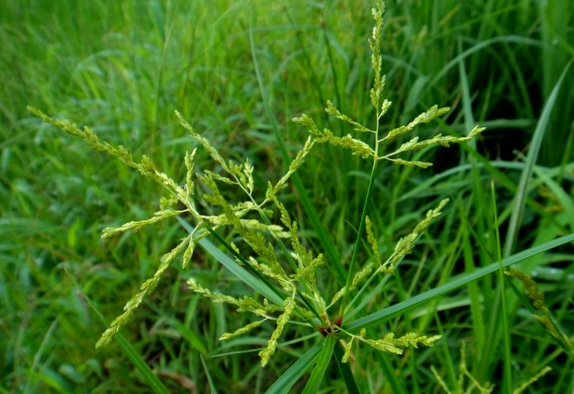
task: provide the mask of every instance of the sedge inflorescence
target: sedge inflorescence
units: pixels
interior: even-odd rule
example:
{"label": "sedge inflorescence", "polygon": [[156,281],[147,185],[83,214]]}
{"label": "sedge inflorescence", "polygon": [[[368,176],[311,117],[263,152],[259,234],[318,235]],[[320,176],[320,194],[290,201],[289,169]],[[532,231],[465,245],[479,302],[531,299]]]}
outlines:
{"label": "sedge inflorescence", "polygon": [[[408,159],[411,152],[437,145],[445,147],[472,139],[484,129],[476,127],[464,136],[437,135],[428,139],[413,138],[386,153],[398,137],[411,132],[420,124],[427,123],[448,112],[449,108],[432,107],[404,125],[383,133],[380,128],[381,119],[393,104],[384,97],[385,77],[382,73],[382,58],[380,52],[383,24],[384,2],[378,1],[372,12],[374,23],[370,44],[374,83],[369,95],[376,114],[371,126],[365,125],[344,114],[329,100],[325,109],[329,115],[349,125],[354,133],[339,137],[327,128],[320,129],[310,116],[304,114],[292,120],[307,129],[310,134],[283,176],[275,182],[268,182],[263,194],[256,193],[253,164],[248,160],[241,162],[226,160],[214,146],[188,123],[178,111],[174,114],[198,146],[185,154],[186,177],[181,182],[160,171],[150,158],[144,156],[137,161],[126,148],[105,143],[87,127],[81,128],[67,120],[57,120],[33,108],[29,108],[35,115],[68,133],[84,140],[91,148],[111,155],[157,183],[168,192],[169,198],[161,198],[159,210],[146,220],[128,222],[118,227],[104,229],[103,238],[109,238],[127,231],[137,232],[147,225],[178,217],[193,221],[191,231],[172,249],[161,257],[155,273],[141,285],[139,290],[124,307],[124,312],[114,320],[98,342],[97,347],[108,344],[112,338],[132,317],[145,298],[157,287],[162,276],[178,256],[182,256],[182,265],[185,269],[193,257],[197,245],[205,237],[217,237],[218,232],[232,231],[241,242],[236,244],[217,238],[235,259],[236,272],[240,272],[244,281],[260,294],[259,298],[248,295],[239,298],[219,293],[203,286],[197,278],[190,279],[187,283],[190,290],[214,302],[229,304],[241,312],[250,312],[256,319],[232,332],[224,334],[220,339],[227,340],[246,334],[269,321],[275,326],[266,345],[259,353],[262,365],[266,365],[279,346],[279,341],[289,323],[304,324],[325,336],[338,335],[345,347],[344,362],[350,359],[353,343],[362,343],[381,351],[399,354],[408,346],[431,346],[440,336],[427,336],[414,333],[387,333],[380,338],[370,338],[364,329],[354,334],[343,328],[350,295],[361,294],[366,286],[381,275],[390,275],[402,259],[412,251],[418,238],[441,213],[448,200],[443,200],[420,221],[409,234],[400,239],[389,256],[381,256],[373,223],[364,209],[352,258],[347,267],[347,282],[336,292],[327,298],[316,276],[316,269],[326,263],[323,255],[306,246],[298,224],[282,201],[281,195],[295,172],[300,170],[309,154],[317,144],[326,144],[349,151],[372,164],[371,182],[379,165],[384,162],[404,166],[429,167],[433,163]],[[195,159],[198,148],[205,150],[219,167],[218,171],[196,170]],[[364,235],[370,248],[371,259],[360,264],[357,251]],[[242,201],[230,201],[223,190],[228,188],[236,188],[246,198]],[[365,139],[375,141],[371,145],[363,140],[363,136],[373,136]],[[331,312],[335,306],[339,306],[339,314]],[[370,198],[370,186],[365,201]],[[329,315],[337,317],[331,321]]]}

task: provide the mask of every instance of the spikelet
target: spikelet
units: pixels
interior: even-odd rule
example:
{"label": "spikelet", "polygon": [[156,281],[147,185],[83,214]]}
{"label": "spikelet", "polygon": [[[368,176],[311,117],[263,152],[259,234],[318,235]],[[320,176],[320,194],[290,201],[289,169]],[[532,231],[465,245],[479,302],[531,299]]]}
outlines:
{"label": "spikelet", "polygon": [[533,318],[541,324],[551,336],[561,344],[563,348],[569,350],[571,353],[574,349],[574,344],[566,334],[562,330],[557,322],[556,322],[544,301],[544,295],[532,277],[517,268],[513,268],[504,272],[505,275],[518,279],[524,286],[535,310],[540,313],[533,313]]}
{"label": "spikelet", "polygon": [[[366,338],[366,330],[362,329],[358,335],[354,335],[350,334],[354,340],[357,340],[370,346],[380,351],[399,355],[403,354],[404,348],[411,346],[418,348],[419,345],[429,346],[433,346],[435,342],[441,338],[441,335],[431,336],[425,336],[414,333],[408,333],[395,339],[395,334],[391,332],[386,334],[382,339],[372,339]],[[347,360],[351,356],[346,354],[351,352],[352,341],[345,345],[345,352],[343,360]]]}
{"label": "spikelet", "polygon": [[259,356],[261,357],[261,363],[263,367],[268,363],[271,356],[275,353],[277,346],[277,342],[290,318],[295,308],[295,292],[293,292],[292,296],[286,299],[285,300],[283,306],[283,312],[277,320],[277,325],[269,340],[266,348],[259,352]]}
{"label": "spikelet", "polygon": [[173,249],[161,258],[159,267],[153,277],[147,280],[140,286],[140,290],[124,307],[124,313],[113,320],[109,328],[104,332],[99,340],[96,344],[96,347],[104,346],[110,342],[112,338],[119,330],[123,326],[131,319],[135,311],[142,303],[146,295],[149,295],[157,286],[163,274],[167,269],[171,263],[191,241],[193,235],[189,235]]}

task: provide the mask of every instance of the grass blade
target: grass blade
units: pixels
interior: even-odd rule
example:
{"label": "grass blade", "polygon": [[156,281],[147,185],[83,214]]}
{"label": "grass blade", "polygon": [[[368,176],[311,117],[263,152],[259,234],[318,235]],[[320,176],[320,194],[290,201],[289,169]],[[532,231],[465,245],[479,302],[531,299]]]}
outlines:
{"label": "grass blade", "polygon": [[542,181],[555,196],[557,201],[560,205],[563,210],[564,214],[568,217],[567,225],[570,229],[570,231],[574,231],[574,202],[569,194],[558,182],[554,180],[549,176],[547,172],[542,169],[535,166],[533,169],[537,177]]}
{"label": "grass blade", "polygon": [[394,369],[388,355],[382,352],[376,352],[376,356],[379,361],[379,364],[388,383],[392,390],[391,392],[394,394],[408,394],[406,390],[403,386],[404,381],[401,378],[401,376],[396,369]]}
{"label": "grass blade", "polygon": [[343,378],[349,394],[359,394],[360,392],[357,386],[352,372],[349,367],[349,363],[343,363],[342,359],[344,355],[344,349],[339,341],[334,348],[335,359],[340,373]]}
{"label": "grass blade", "polygon": [[497,254],[499,261],[499,267],[498,271],[499,281],[499,293],[501,298],[502,310],[502,314],[501,318],[503,323],[504,349],[504,379],[506,391],[508,394],[512,393],[511,343],[510,338],[510,332],[508,318],[508,308],[506,298],[504,272],[500,240],[498,216],[497,211],[494,183],[492,181],[491,186],[491,192],[494,220],[494,226],[496,237]]}
{"label": "grass blade", "polygon": [[[446,284],[430,290],[404,301],[387,308],[371,314],[345,325],[344,329],[352,332],[356,332],[363,328],[369,328],[380,324],[437,298],[449,292],[490,274],[496,271],[500,268],[500,263],[496,262],[489,265],[458,277]],[[574,241],[574,234],[570,234],[548,242],[531,248],[513,255],[503,260],[503,267],[505,268],[522,261],[528,258],[568,243]]]}
{"label": "grass blade", "polygon": [[124,337],[118,332],[114,337],[119,344],[123,351],[142,376],[150,388],[157,394],[170,394],[170,392],[148,366],[140,355],[125,337]]}
{"label": "grass blade", "polygon": [[326,371],[331,361],[333,353],[334,348],[337,342],[336,338],[331,334],[324,342],[323,348],[319,356],[310,378],[305,387],[302,394],[314,394],[318,392],[321,384],[325,376]]}
{"label": "grass blade", "polygon": [[288,393],[293,386],[310,367],[315,361],[323,347],[321,341],[312,347],[300,358],[282,375],[274,383],[266,392],[265,394],[283,394]]}
{"label": "grass blade", "polygon": [[528,46],[543,47],[544,45],[541,41],[525,37],[510,35],[512,36],[502,36],[482,41],[466,50],[454,58],[446,65],[442,68],[440,72],[436,74],[426,88],[429,89],[439,82],[438,81],[446,75],[450,69],[454,67],[463,59],[470,56],[472,54],[480,51],[496,43],[513,43]]}
{"label": "grass blade", "polygon": [[201,338],[198,337],[189,327],[182,323],[176,319],[173,318],[169,319],[169,323],[174,326],[175,329],[181,334],[182,338],[186,340],[192,348],[199,352],[202,355],[207,355],[208,351],[206,347]]}
{"label": "grass blade", "polygon": [[504,247],[504,256],[508,256],[512,251],[522,219],[522,215],[524,210],[527,189],[531,178],[534,166],[536,162],[548,123],[564,78],[572,62],[570,62],[565,68],[547,101],[544,106],[543,110],[537,125],[531,142],[526,161],[526,166],[521,175],[519,183],[518,192],[516,196],[515,204],[509,224]]}
{"label": "grass blade", "polygon": [[218,392],[215,386],[207,365],[202,355],[200,355],[201,361],[205,371],[208,381],[209,386],[211,393],[212,394],[217,394]]}

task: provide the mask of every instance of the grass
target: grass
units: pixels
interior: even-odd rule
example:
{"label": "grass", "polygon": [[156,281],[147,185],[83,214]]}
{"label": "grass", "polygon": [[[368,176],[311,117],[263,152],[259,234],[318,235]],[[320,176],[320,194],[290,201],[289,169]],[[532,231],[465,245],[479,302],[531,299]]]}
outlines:
{"label": "grass", "polygon": [[[186,289],[185,282],[192,275],[208,287],[240,296],[245,288],[207,252],[197,252],[189,269],[172,268],[122,333],[129,347],[119,340],[99,351],[93,347],[105,328],[96,311],[111,320],[155,268],[157,262],[186,232],[178,222],[164,222],[137,234],[101,241],[102,228],[150,216],[162,191],[136,173],[29,115],[27,105],[89,125],[103,139],[151,156],[160,168],[178,179],[184,179],[183,154],[193,143],[172,114],[175,109],[229,158],[250,158],[258,172],[257,188],[279,177],[308,135],[289,120],[304,111],[342,136],[350,131],[322,114],[326,99],[332,99],[340,110],[361,121],[373,118],[368,95],[372,74],[366,40],[371,31],[370,1],[317,3],[306,1],[265,3],[182,1],[75,2],[7,1],[0,5],[0,125],[0,299],[0,392],[51,393],[157,392],[146,365],[169,392],[262,392],[286,382],[299,392],[308,384],[325,392],[342,392],[351,383],[326,356],[343,352],[311,340],[282,347],[265,369],[259,366],[257,353],[270,335],[251,335],[220,343],[219,336],[252,321],[224,305],[208,303]],[[573,54],[573,14],[565,4],[506,0],[461,3],[453,1],[388,3],[382,49],[388,92],[395,104],[381,125],[385,131],[412,118],[431,105],[452,106],[449,117],[418,130],[419,135],[464,135],[475,122],[488,128],[476,145],[421,153],[421,159],[436,162],[430,170],[386,166],[374,180],[370,210],[382,254],[387,255],[437,201],[447,196],[452,199],[442,218],[429,228],[393,279],[368,286],[371,301],[347,329],[367,321],[373,339],[391,331],[444,335],[434,347],[411,349],[402,356],[381,353],[360,345],[349,362],[359,392],[442,393],[432,365],[453,393],[458,391],[462,344],[466,344],[467,371],[482,385],[493,382],[497,393],[510,381],[515,389],[549,365],[553,369],[525,392],[572,393],[572,352],[535,320],[522,284],[511,278],[504,287],[495,273],[499,270],[494,211],[497,215],[504,258],[574,233],[572,190],[574,159],[571,143],[572,69],[560,78]],[[337,262],[350,263],[370,175],[359,159],[329,147],[318,146],[307,160],[305,172],[284,197],[303,232],[307,245],[326,254],[330,266],[318,276],[327,293],[337,288]],[[572,246],[568,243],[516,263],[538,282],[555,325],[571,338],[573,284]],[[317,360],[323,373],[304,374],[310,359]],[[286,340],[296,340],[310,331],[295,326]],[[198,152],[198,167],[214,169],[207,156]],[[495,182],[496,212],[487,190]],[[512,379],[504,381],[504,368],[511,369]],[[512,348],[502,351],[506,335]],[[362,249],[357,260],[370,258]]]}

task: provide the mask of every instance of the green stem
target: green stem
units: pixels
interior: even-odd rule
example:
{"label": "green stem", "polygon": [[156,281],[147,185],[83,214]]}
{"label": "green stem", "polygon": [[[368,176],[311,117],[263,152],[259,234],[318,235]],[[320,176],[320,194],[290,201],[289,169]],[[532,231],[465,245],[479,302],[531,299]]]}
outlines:
{"label": "green stem", "polygon": [[512,393],[512,378],[511,355],[511,344],[510,331],[508,319],[508,309],[506,300],[504,271],[504,267],[502,261],[502,254],[500,241],[498,217],[497,212],[494,182],[491,182],[491,192],[494,220],[494,224],[496,236],[497,247],[499,263],[499,269],[498,271],[500,287],[500,294],[502,306],[502,316],[504,339],[504,366],[505,374],[504,378],[507,394]]}
{"label": "green stem", "polygon": [[[364,201],[362,213],[358,230],[349,267],[347,272],[347,276],[345,288],[349,289],[351,285],[352,281],[359,249],[362,237],[364,231],[368,207],[374,184],[375,174],[377,163],[376,157],[373,162],[367,193]],[[343,297],[341,303],[339,313],[342,317],[348,298],[348,292],[346,292]]]}
{"label": "green stem", "polygon": [[366,222],[367,211],[373,189],[378,159],[380,120],[382,114],[380,109],[379,100],[375,103],[376,115],[375,141],[373,163],[370,176],[369,183],[363,206],[361,217],[356,239],[354,246],[350,264],[347,273],[347,277],[345,287],[346,291],[342,299],[339,312],[339,316],[343,316],[347,302],[349,290],[351,285],[359,249]]}

